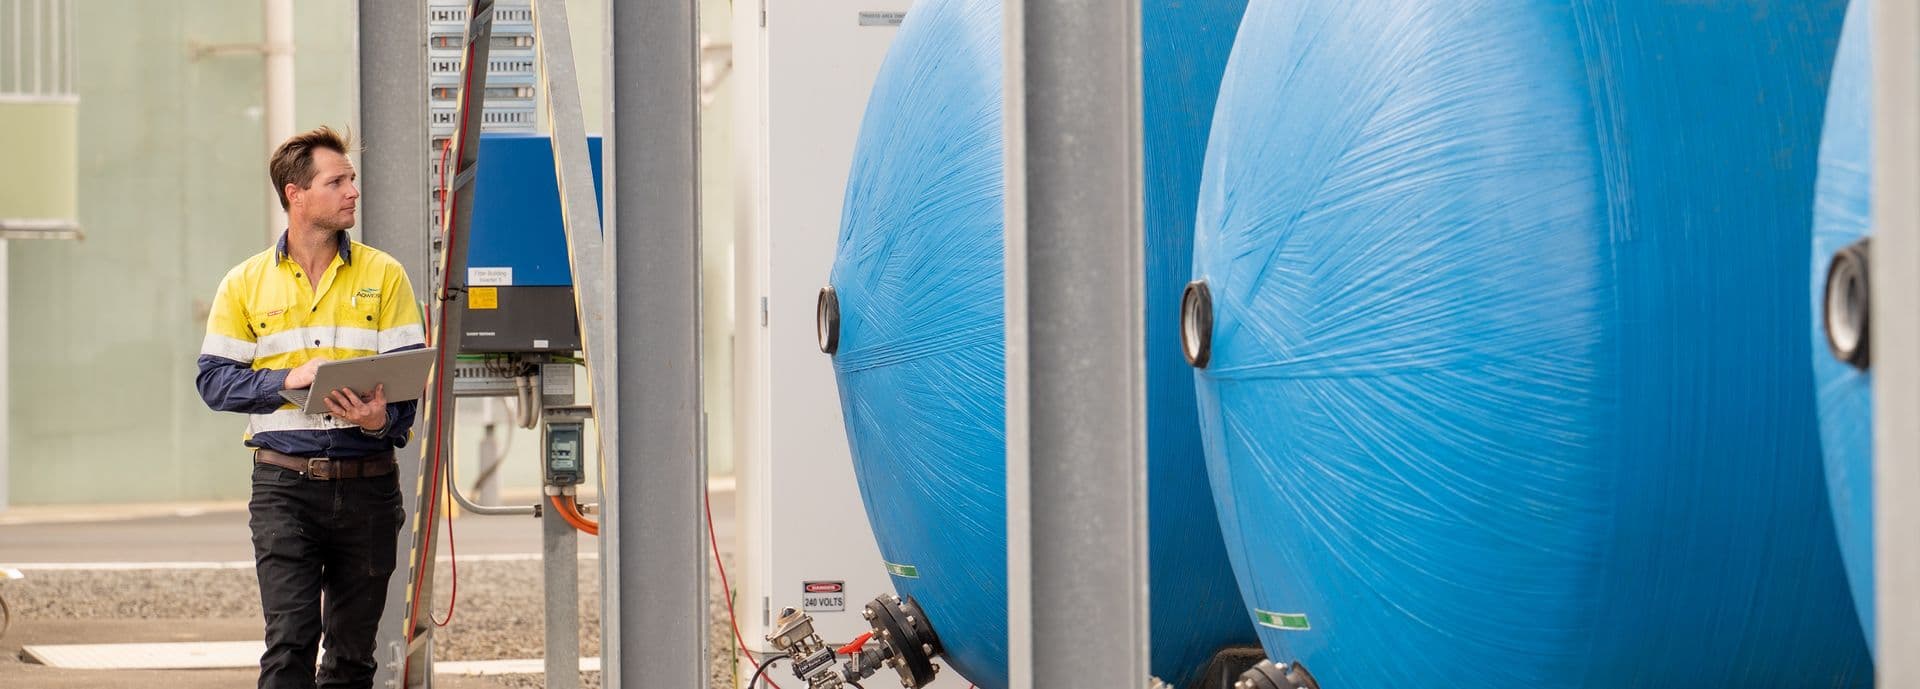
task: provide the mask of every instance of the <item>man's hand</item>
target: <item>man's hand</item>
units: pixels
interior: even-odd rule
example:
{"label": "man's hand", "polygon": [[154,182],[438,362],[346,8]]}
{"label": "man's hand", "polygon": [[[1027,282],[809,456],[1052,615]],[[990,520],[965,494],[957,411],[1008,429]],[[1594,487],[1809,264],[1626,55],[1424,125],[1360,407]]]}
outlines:
{"label": "man's hand", "polygon": [[377,431],[388,425],[387,406],[382,385],[376,385],[371,396],[364,401],[347,389],[336,389],[324,399],[333,416],[350,422],[368,431]]}
{"label": "man's hand", "polygon": [[288,390],[302,389],[310,386],[314,380],[318,366],[329,361],[325,358],[315,358],[290,371],[284,383],[284,388]]}

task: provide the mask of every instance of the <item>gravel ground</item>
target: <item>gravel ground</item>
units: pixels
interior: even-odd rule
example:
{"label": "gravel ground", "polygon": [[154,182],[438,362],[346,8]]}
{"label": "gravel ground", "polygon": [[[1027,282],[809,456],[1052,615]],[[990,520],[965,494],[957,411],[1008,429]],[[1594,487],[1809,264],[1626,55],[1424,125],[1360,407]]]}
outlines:
{"label": "gravel ground", "polygon": [[[139,570],[131,571],[39,571],[9,585],[6,594],[17,625],[37,620],[116,619],[208,619],[259,620],[261,615],[254,573],[250,570]],[[459,595],[452,622],[436,632],[436,657],[442,660],[479,660],[542,657],[543,633],[541,562],[470,562],[459,565]],[[718,576],[710,577],[711,689],[732,689],[734,668],[734,646]],[[581,652],[584,656],[599,655],[599,595],[597,561],[587,560],[579,568]],[[434,608],[438,620],[446,615],[451,573],[444,565],[436,569]],[[544,687],[541,675],[519,675],[493,678],[501,687]],[[598,689],[598,672],[585,674],[583,685]]]}

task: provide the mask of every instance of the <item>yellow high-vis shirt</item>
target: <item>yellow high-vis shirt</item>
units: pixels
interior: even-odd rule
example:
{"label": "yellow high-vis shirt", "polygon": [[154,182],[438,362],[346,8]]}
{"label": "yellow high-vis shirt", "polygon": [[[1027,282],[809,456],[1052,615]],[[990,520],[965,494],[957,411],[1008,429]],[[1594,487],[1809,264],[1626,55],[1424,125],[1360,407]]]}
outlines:
{"label": "yellow high-vis shirt", "polygon": [[284,232],[275,247],[247,259],[227,273],[215,295],[198,361],[197,387],[212,409],[250,414],[244,445],[297,456],[350,458],[380,453],[406,444],[417,406],[416,402],[389,403],[389,423],[382,432],[370,432],[326,414],[307,415],[280,395],[289,371],[319,356],[334,361],[426,346],[421,311],[403,266],[391,256],[351,239],[345,231],[338,232],[338,254],[320,278],[317,289],[287,252]]}

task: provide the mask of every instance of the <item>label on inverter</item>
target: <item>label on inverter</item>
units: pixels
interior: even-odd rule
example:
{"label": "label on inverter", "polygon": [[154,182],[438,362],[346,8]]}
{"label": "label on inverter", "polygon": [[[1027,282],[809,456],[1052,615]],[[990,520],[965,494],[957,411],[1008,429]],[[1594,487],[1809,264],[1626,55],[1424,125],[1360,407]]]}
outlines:
{"label": "label on inverter", "polygon": [[468,267],[468,287],[481,286],[513,286],[513,267]]}

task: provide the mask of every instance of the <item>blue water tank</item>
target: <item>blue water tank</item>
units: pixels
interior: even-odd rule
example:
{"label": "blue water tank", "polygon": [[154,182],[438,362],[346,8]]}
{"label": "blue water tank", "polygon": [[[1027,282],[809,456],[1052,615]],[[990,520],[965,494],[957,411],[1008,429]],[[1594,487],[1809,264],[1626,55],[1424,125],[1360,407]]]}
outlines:
{"label": "blue water tank", "polygon": [[1857,0],[1849,7],[1835,63],[1820,147],[1812,242],[1813,365],[1822,445],[1833,515],[1858,617],[1870,644],[1874,641],[1874,594],[1871,375],[1836,358],[1828,344],[1823,319],[1829,264],[1837,252],[1870,234],[1870,195],[1872,163],[1872,98],[1871,1]]}
{"label": "blue water tank", "polygon": [[[1008,686],[1005,482],[1001,9],[995,0],[924,0],[910,11],[881,69],[865,116],[849,181],[832,281],[841,307],[840,347],[834,361],[857,476],[876,539],[899,591],[918,598],[944,643],[950,666],[983,689]],[[1256,642],[1235,586],[1208,491],[1191,384],[1177,346],[1177,301],[1190,264],[1194,196],[1215,94],[1243,3],[1238,0],[1148,0],[1142,3],[1149,289],[1148,416],[1153,672],[1179,686],[1222,646]]]}
{"label": "blue water tank", "polygon": [[1325,687],[1376,687],[1870,687],[1867,647],[1853,616],[1822,479],[1813,394],[1805,281],[1822,110],[1845,3],[1836,1],[1677,2],[1654,0],[1253,0],[1223,81],[1201,187],[1194,269],[1214,295],[1212,361],[1197,377],[1210,473],[1235,571],[1270,656],[1302,659]]}

